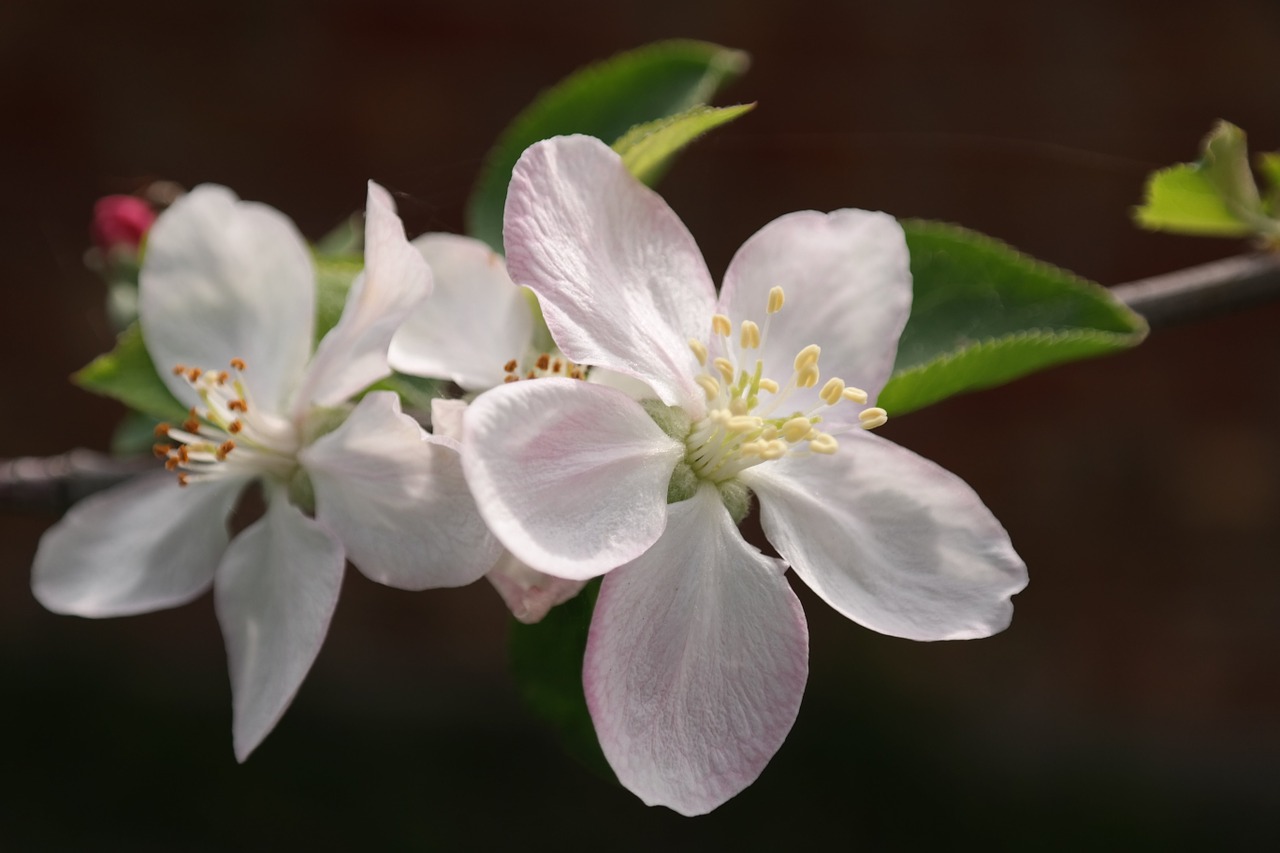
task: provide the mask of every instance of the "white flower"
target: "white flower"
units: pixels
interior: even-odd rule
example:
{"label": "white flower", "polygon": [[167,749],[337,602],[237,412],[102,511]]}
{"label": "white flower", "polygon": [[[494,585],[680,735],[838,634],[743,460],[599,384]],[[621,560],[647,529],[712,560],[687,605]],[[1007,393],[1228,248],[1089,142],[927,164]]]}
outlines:
{"label": "white flower", "polygon": [[[413,375],[451,380],[467,392],[480,392],[507,382],[544,376],[581,376],[583,371],[551,347],[539,349],[534,341],[538,336],[531,293],[511,282],[503,259],[478,239],[443,233],[429,233],[411,241],[431,267],[435,286],[432,298],[412,313],[392,338],[388,358],[394,369]],[[504,551],[486,576],[515,617],[523,623],[538,623],[552,607],[578,594],[585,582],[560,578],[536,571]],[[462,401],[434,400],[431,419],[435,434],[461,441]]]}
{"label": "white flower", "polygon": [[[642,404],[612,389],[557,379],[503,386],[479,397],[464,415],[466,477],[492,530],[517,557],[542,571],[582,580],[605,572],[583,666],[587,699],[603,750],[621,782],[643,799],[690,815],[711,810],[753,782],[794,722],[807,674],[807,630],[800,606],[783,575],[788,566],[841,614],[879,632],[921,640],[974,638],[1000,631],[1011,618],[1010,596],[1026,585],[1026,571],[1000,525],[963,481],[910,452],[867,432],[886,416],[871,404],[890,373],[911,297],[908,255],[900,226],[888,215],[852,210],[792,213],[769,224],[745,243],[730,264],[719,299],[693,238],[661,198],[637,182],[608,147],[585,136],[541,142],[526,151],[515,170],[507,202],[505,239],[513,280],[534,289],[559,349],[576,361],[613,369],[645,382],[660,399]],[[759,499],[762,527],[784,562],[764,556],[742,538],[736,525],[752,493]]]}
{"label": "white flower", "polygon": [[[148,351],[172,392],[192,409],[185,425],[158,429],[171,443],[156,446],[170,472],[147,476],[84,502],[44,535],[35,559],[32,590],[43,605],[57,612],[96,617],[139,613],[186,603],[213,584],[218,617],[226,643],[233,696],[235,754],[243,762],[282,716],[319,651],[339,594],[346,557],[377,582],[411,590],[474,582],[498,555],[463,482],[456,441],[425,435],[390,392],[367,393],[353,408],[348,400],[389,373],[385,354],[396,325],[431,292],[430,270],[407,242],[388,193],[370,181],[366,211],[366,268],[353,283],[341,319],[312,354],[316,278],[307,246],[288,219],[268,206],[240,201],[223,186],[199,186],[164,213],[153,227],[140,280],[140,319]],[[231,540],[226,522],[246,484],[260,482],[267,506],[264,516]]]}

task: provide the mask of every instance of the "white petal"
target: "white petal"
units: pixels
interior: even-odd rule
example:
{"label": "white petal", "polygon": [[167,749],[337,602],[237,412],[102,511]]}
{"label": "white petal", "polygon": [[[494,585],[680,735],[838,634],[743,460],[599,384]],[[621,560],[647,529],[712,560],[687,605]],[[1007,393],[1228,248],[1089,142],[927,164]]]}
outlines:
{"label": "white petal", "polygon": [[584,688],[601,747],[622,784],[650,805],[666,805],[687,816],[709,812],[751,784],[783,742],[796,717],[807,677],[808,634],[804,615],[778,561],[764,556],[743,540],[712,486],[705,486],[693,499],[671,506],[667,532],[646,554],[605,577],[595,609],[585,657]]}
{"label": "white petal", "polygon": [[432,433],[437,436],[453,439],[460,442],[462,438],[462,420],[468,405],[466,401],[459,399],[449,399],[437,397],[431,400],[431,421]]}
{"label": "white petal", "polygon": [[[896,356],[898,340],[910,312],[912,291],[908,252],[901,227],[893,217],[882,213],[847,209],[825,214],[813,211],[794,212],[772,221],[749,239],[736,253],[726,273],[720,307],[737,326],[744,318],[763,323],[770,288],[781,285],[786,297],[782,310],[772,317],[761,351],[765,375],[783,383],[792,375],[794,357],[808,344],[820,345],[822,379],[816,388],[799,390],[788,408],[805,411],[819,404],[818,391],[830,376],[867,391],[874,400],[890,374]],[[858,408],[841,405],[854,419]]]}
{"label": "white petal", "polygon": [[572,598],[580,592],[586,581],[560,579],[528,567],[506,550],[485,577],[490,581],[516,619],[525,624],[534,624],[544,618],[551,608]]}
{"label": "white petal", "polygon": [[511,383],[484,393],[471,404],[464,417],[464,469],[483,516],[499,540],[522,561],[543,572],[568,579],[589,579],[637,557],[657,539],[666,523],[666,497],[670,475],[683,453],[683,446],[662,432],[637,403],[616,390],[568,379],[549,378]]}
{"label": "white petal", "polygon": [[196,402],[188,384],[169,370],[178,364],[205,369],[226,369],[232,357],[243,359],[248,367],[243,378],[257,407],[279,413],[301,375],[311,350],[314,319],[315,280],[312,262],[304,240],[287,217],[265,205],[238,200],[228,188],[203,184],[179,199],[158,218],[149,235],[139,286],[139,313],[145,343],[161,377],[181,401]]}
{"label": "white petal", "polygon": [[387,358],[389,345],[398,327],[431,294],[431,272],[422,256],[407,240],[390,194],[371,180],[368,186],[365,239],[365,269],[351,285],[340,321],[320,342],[295,405],[300,412],[310,405],[335,406],[391,373]]}
{"label": "white petal", "polygon": [[525,151],[514,170],[505,208],[504,239],[511,278],[537,292],[548,327],[561,350],[575,362],[612,368],[648,383],[667,404],[684,406],[698,417],[705,406],[703,393],[693,380],[698,368],[687,341],[707,338],[715,301],[714,286],[699,250],[684,225],[661,197],[637,181],[608,146],[592,137],[569,136],[539,142]]}
{"label": "white petal", "polygon": [[424,434],[414,419],[401,413],[398,397],[389,391],[368,393],[339,429],[324,436],[299,454],[315,489],[317,518],[337,535],[353,564],[370,579],[399,588],[415,590],[465,585],[478,579],[495,563],[500,549],[481,518],[464,480],[456,442]]}
{"label": "white petal", "polygon": [[74,506],[61,521],[43,535],[35,557],[32,582],[34,596],[51,611],[90,617],[129,615],[177,606],[197,597],[207,589],[229,540],[225,523],[245,482],[241,480],[214,481],[181,488],[172,473],[147,476],[87,499]]}
{"label": "white petal", "polygon": [[647,384],[640,380],[619,372],[599,367],[594,367],[589,371],[586,381],[618,390],[635,400],[655,399],[657,395]]}
{"label": "white petal", "polygon": [[468,391],[484,390],[502,384],[506,372],[503,366],[511,359],[521,359],[533,343],[533,312],[528,291],[512,284],[502,258],[477,239],[449,234],[426,234],[412,241],[431,267],[434,283],[433,295],[413,312],[393,338],[388,360],[396,370],[413,375],[449,379]]}
{"label": "white petal", "polygon": [[243,762],[273,728],[288,707],[319,652],[337,602],[343,576],[344,560],[341,545],[319,522],[308,518],[279,494],[268,496],[267,513],[233,540],[215,575],[215,604],[226,646],[233,699],[233,742],[237,759]]}
{"label": "white petal", "polygon": [[955,475],[901,447],[865,432],[841,436],[839,452],[831,456],[789,457],[752,468],[741,477],[760,499],[762,527],[780,554],[816,593],[850,619],[881,633],[919,640],[967,639],[987,636],[1006,628],[1012,616],[1011,596],[1027,585],[1026,569],[1002,527],[973,491]]}

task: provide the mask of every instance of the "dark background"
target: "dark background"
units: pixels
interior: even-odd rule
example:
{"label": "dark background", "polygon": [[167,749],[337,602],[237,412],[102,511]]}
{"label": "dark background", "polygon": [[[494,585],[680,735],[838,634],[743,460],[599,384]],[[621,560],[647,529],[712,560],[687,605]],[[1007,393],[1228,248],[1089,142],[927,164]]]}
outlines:
{"label": "dark background", "polygon": [[[598,780],[574,763],[522,706],[505,668],[506,613],[487,585],[413,595],[384,589],[351,572],[323,654],[281,725],[244,767],[233,762],[224,656],[209,597],[174,611],[101,622],[51,615],[30,598],[27,569],[49,514],[6,512],[0,524],[0,848],[63,849],[731,848],[1243,849],[1280,835],[1280,690],[1280,304],[1159,332],[1131,354],[1066,367],[892,421],[883,432],[967,478],[1009,530],[1032,575],[1009,631],[986,641],[926,645],[879,636],[846,621],[801,589],[812,631],[812,673],[797,727],[758,783],[709,817],[686,820]],[[0,5],[0,273],[4,388],[0,456],[53,454],[75,446],[105,447],[120,410],[69,385],[65,376],[111,345],[100,282],[81,265],[92,201],[163,176],[188,185],[215,180],[285,211],[313,238],[362,205],[368,177],[395,190],[409,231],[461,230],[464,200],[484,152],[506,122],[540,90],[585,63],[664,36],[702,37],[751,52],[754,67],[720,102],[759,100],[757,111],[692,148],[661,187],[703,246],[714,273],[753,230],[791,209],[855,206],[960,222],[1108,285],[1243,251],[1241,243],[1139,233],[1128,218],[1149,169],[1194,157],[1198,140],[1219,116],[1245,127],[1256,151],[1280,149],[1280,3],[1227,0],[1209,6],[1100,2],[697,3],[445,2],[78,3],[17,1]]]}

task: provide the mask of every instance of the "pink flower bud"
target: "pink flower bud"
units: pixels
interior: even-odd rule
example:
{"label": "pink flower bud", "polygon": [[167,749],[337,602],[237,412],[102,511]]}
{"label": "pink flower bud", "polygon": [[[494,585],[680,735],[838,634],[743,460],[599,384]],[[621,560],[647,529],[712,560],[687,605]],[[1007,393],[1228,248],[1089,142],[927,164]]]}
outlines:
{"label": "pink flower bud", "polygon": [[156,214],[148,202],[138,197],[126,195],[112,195],[101,198],[95,203],[91,232],[92,241],[105,255],[118,248],[135,251],[156,218]]}

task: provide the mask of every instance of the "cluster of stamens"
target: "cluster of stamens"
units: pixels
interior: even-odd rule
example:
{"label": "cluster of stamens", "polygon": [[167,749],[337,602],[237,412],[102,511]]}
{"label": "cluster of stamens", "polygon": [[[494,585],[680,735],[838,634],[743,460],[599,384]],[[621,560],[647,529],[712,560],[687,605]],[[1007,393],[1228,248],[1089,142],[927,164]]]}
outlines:
{"label": "cluster of stamens", "polygon": [[196,391],[204,405],[203,409],[194,406],[189,409],[187,417],[178,428],[163,422],[155,427],[155,437],[169,440],[152,445],[154,454],[163,460],[166,470],[177,472],[178,484],[185,486],[194,480],[215,476],[222,470],[218,463],[226,463],[234,450],[238,456],[261,460],[264,452],[277,458],[289,453],[288,440],[281,446],[280,436],[269,419],[251,418],[248,394],[240,375],[247,368],[243,360],[234,357],[229,364],[231,370],[208,370],[176,364],[172,369],[173,375],[183,377]]}
{"label": "cluster of stamens", "polygon": [[516,359],[509,360],[503,367],[505,375],[504,382],[509,383],[516,381],[549,377],[562,377],[574,379],[584,379],[586,375],[585,369],[558,353],[541,352],[528,361],[528,366],[522,370],[520,362]]}
{"label": "cluster of stamens", "polygon": [[[792,375],[784,385],[763,375],[764,361],[754,355],[765,341],[772,316],[782,309],[785,299],[782,287],[773,287],[769,292],[764,328],[752,320],[742,320],[735,344],[732,323],[726,315],[713,315],[711,345],[717,355],[698,339],[688,343],[703,370],[696,378],[709,403],[707,415],[694,425],[686,441],[688,462],[699,477],[722,483],[755,464],[793,454],[834,454],[839,447],[836,438],[818,428],[825,408],[848,403],[865,406],[868,394],[837,377],[829,378],[818,393],[822,403],[807,412],[795,411],[781,414],[784,403],[797,388],[815,388],[822,379],[819,367],[820,347],[810,343],[794,357]],[[859,412],[858,423],[863,429],[872,429],[887,422],[885,410],[872,406]]]}

